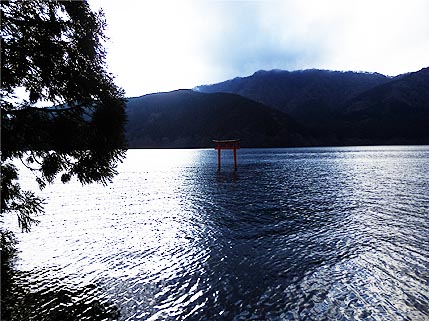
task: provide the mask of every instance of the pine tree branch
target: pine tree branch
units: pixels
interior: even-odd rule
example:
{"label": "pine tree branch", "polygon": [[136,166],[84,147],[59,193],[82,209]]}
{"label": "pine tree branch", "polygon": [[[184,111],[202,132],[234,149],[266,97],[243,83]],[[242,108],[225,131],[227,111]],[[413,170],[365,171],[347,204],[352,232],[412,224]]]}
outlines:
{"label": "pine tree branch", "polygon": [[37,111],[51,113],[58,113],[65,112],[82,108],[86,108],[88,107],[81,104],[75,106],[62,108],[58,108],[44,107],[45,108],[37,107],[28,107],[20,109],[10,110],[1,109],[2,114],[9,115],[14,115],[31,111]]}

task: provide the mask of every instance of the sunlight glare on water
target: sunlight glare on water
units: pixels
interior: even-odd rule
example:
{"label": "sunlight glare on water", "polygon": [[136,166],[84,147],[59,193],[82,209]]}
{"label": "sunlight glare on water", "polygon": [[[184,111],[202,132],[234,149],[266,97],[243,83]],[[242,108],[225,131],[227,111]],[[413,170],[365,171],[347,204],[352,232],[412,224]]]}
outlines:
{"label": "sunlight glare on water", "polygon": [[[397,147],[298,148],[294,149],[241,149],[238,153],[238,172],[233,172],[232,155],[224,153],[221,172],[217,172],[217,155],[215,150],[130,150],[113,183],[105,187],[96,185],[82,186],[76,182],[50,185],[42,193],[47,199],[46,214],[40,217],[41,223],[28,234],[19,234],[20,250],[15,281],[29,293],[48,296],[67,290],[75,303],[87,307],[95,304],[94,300],[116,308],[119,314],[110,319],[126,320],[429,320],[429,310],[429,147],[403,146]],[[34,317],[57,312],[61,307],[47,305],[50,310],[36,309],[28,313]],[[98,317],[82,313],[77,316],[83,320],[94,320]],[[6,224],[17,231],[16,222],[11,219]]]}

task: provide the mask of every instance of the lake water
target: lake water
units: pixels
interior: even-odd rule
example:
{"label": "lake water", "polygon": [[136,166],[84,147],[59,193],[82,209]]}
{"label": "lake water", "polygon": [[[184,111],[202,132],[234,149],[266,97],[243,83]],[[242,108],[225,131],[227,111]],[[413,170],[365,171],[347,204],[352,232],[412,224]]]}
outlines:
{"label": "lake water", "polygon": [[[429,320],[429,146],[390,147],[305,148],[287,149],[242,149],[238,151],[238,171],[234,173],[231,151],[223,152],[222,172],[217,172],[217,154],[215,150],[130,150],[113,183],[105,187],[98,185],[81,186],[78,182],[48,186],[42,193],[46,198],[46,214],[40,217],[41,223],[28,234],[18,233],[20,251],[14,279],[24,293],[20,295],[30,316],[37,320],[74,312],[74,317],[84,320],[109,319],[97,311],[104,309],[117,311],[109,318],[126,320]],[[14,217],[5,223],[17,231],[17,224]]]}

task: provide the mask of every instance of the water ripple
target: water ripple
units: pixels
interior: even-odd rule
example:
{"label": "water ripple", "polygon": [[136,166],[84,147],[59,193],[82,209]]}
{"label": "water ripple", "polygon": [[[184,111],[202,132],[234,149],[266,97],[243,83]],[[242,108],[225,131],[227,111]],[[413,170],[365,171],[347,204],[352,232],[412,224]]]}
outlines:
{"label": "water ripple", "polygon": [[228,170],[231,161],[226,153],[223,172],[217,173],[215,152],[208,150],[192,150],[130,151],[113,185],[107,187],[54,184],[46,189],[49,201],[41,224],[30,234],[20,235],[20,259],[14,279],[21,289],[16,294],[30,319],[43,315],[74,317],[84,320],[357,320],[429,320],[429,282],[429,148],[406,147],[379,147],[239,150],[239,172]]}

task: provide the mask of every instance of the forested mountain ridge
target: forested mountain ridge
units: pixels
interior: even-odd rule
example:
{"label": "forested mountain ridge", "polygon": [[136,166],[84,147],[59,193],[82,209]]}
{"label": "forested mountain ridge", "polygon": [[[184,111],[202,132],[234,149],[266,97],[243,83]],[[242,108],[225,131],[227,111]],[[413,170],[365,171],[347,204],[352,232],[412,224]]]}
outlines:
{"label": "forested mountain ridge", "polygon": [[179,90],[167,93],[157,93],[129,99],[127,104],[128,122],[126,128],[129,148],[160,148],[209,147],[213,138],[241,138],[243,147],[272,147],[330,145],[417,144],[429,144],[429,67],[419,71],[394,77],[387,77],[380,74],[310,70],[293,72],[281,71],[260,71],[249,77],[239,78],[209,86],[200,86],[192,90]]}
{"label": "forested mountain ridge", "polygon": [[286,114],[264,105],[235,94],[220,93],[208,94],[195,92],[191,90],[177,90],[172,92],[151,94],[139,97],[129,98],[127,106],[128,118],[128,123],[126,127],[129,148],[183,148],[212,147],[212,139],[241,138],[243,147],[301,146],[309,144],[305,131],[301,126]]}
{"label": "forested mountain ridge", "polygon": [[392,78],[376,73],[365,73],[332,71],[312,69],[292,72],[281,70],[259,71],[248,77],[238,78],[211,85],[198,86],[194,90],[207,93],[222,92],[235,93],[275,108],[287,113],[297,120],[306,123],[312,123],[327,120],[341,108],[345,102],[359,94],[384,83],[389,82]]}
{"label": "forested mountain ridge", "polygon": [[393,111],[388,108],[403,107],[419,110],[429,110],[429,67],[416,72],[397,77],[390,81],[382,85],[377,86],[358,95],[350,101],[348,103],[342,113],[349,113],[376,108],[382,105],[390,110],[384,110],[387,111]]}
{"label": "forested mountain ridge", "polygon": [[345,104],[336,121],[340,137],[358,138],[364,141],[378,141],[388,143],[406,143],[429,144],[429,68],[425,68],[419,71],[400,76],[385,84],[378,86],[358,95]]}

